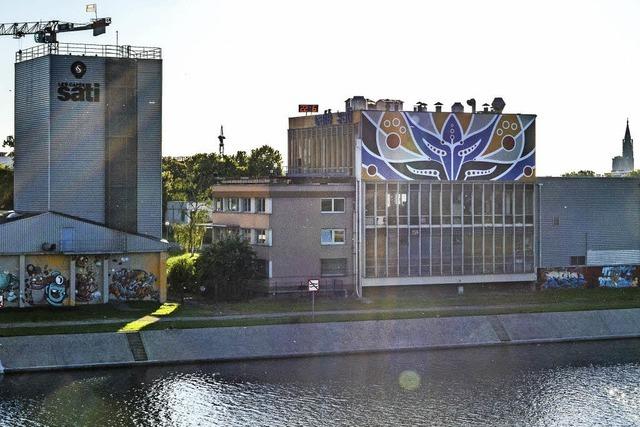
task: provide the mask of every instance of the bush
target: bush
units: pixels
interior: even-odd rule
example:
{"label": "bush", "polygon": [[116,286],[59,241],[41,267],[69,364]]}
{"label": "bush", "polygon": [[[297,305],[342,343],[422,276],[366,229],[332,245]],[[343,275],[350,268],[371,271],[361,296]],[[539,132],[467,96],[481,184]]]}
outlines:
{"label": "bush", "polygon": [[252,281],[256,276],[256,254],[246,241],[232,234],[225,239],[217,242],[205,249],[197,260],[195,265],[198,284],[205,288],[204,293],[206,297],[219,301],[235,300],[248,298],[251,290]]}
{"label": "bush", "polygon": [[167,260],[167,280],[170,285],[170,289],[176,294],[181,294],[181,288],[185,287],[188,292],[197,292],[196,272],[195,265],[198,255],[186,254],[172,257]]}

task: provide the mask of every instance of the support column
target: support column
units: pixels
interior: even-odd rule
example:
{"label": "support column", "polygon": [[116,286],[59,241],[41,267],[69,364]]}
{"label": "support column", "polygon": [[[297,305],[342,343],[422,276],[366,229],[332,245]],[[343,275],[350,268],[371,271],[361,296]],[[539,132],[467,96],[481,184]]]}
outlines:
{"label": "support column", "polygon": [[109,259],[110,258],[106,257],[103,261],[103,303],[107,304],[109,301]]}
{"label": "support column", "polygon": [[159,255],[159,268],[158,275],[159,297],[159,302],[162,303],[166,302],[167,298],[167,270],[166,263],[168,256],[166,252],[161,252]]}
{"label": "support column", "polygon": [[26,266],[25,255],[20,255],[19,260],[19,279],[20,283],[19,292],[19,307],[23,308],[27,306],[25,299],[25,294],[26,288],[25,290],[26,276]]}
{"label": "support column", "polygon": [[75,307],[76,303],[76,263],[75,258],[71,257],[69,263],[70,297],[70,305]]}

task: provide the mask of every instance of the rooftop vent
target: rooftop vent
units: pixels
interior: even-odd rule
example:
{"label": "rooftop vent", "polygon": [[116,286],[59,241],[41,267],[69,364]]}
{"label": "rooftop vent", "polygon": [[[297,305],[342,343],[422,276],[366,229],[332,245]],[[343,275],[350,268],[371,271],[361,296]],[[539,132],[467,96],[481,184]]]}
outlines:
{"label": "rooftop vent", "polygon": [[506,104],[502,97],[497,97],[492,101],[491,105],[494,111],[498,113],[502,113]]}
{"label": "rooftop vent", "polygon": [[451,108],[451,112],[456,113],[463,113],[464,111],[464,107],[461,102],[457,102],[453,104]]}
{"label": "rooftop vent", "polygon": [[438,112],[442,112],[442,108],[443,104],[440,102],[436,102],[435,105],[435,111]]}
{"label": "rooftop vent", "polygon": [[470,99],[466,101],[467,105],[469,105],[472,109],[472,113],[476,113],[476,100],[473,98]]}
{"label": "rooftop vent", "polygon": [[416,103],[414,107],[414,111],[419,112],[426,112],[427,110],[427,104],[423,102],[420,101]]}

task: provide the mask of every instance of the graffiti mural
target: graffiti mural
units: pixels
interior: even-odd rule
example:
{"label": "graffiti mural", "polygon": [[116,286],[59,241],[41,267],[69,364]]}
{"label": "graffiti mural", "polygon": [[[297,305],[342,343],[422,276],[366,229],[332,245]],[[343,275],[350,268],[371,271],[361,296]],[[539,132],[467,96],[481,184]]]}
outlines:
{"label": "graffiti mural", "polygon": [[638,286],[638,276],[636,273],[636,267],[632,266],[612,266],[602,268],[601,274],[598,278],[599,286],[604,287],[620,288],[627,287],[634,287]]}
{"label": "graffiti mural", "polygon": [[55,267],[50,267],[47,263],[42,266],[29,263],[26,267],[25,290],[25,303],[29,305],[41,305],[48,304],[54,306],[62,306],[68,303],[69,299],[69,281],[61,271]]}
{"label": "graffiti mural", "polygon": [[102,258],[84,256],[76,257],[75,264],[76,292],[75,299],[77,304],[93,304],[102,302],[102,291],[103,281],[102,268],[103,262]]}
{"label": "graffiti mural", "polygon": [[19,306],[20,287],[19,270],[19,259],[16,257],[12,258],[8,257],[0,258],[0,308],[11,307],[15,307]]}
{"label": "graffiti mural", "polygon": [[613,288],[634,287],[638,286],[639,276],[639,271],[637,266],[614,266],[590,267],[574,267],[547,269],[539,269],[538,274],[538,282],[543,289],[576,288],[587,288],[606,287]]}
{"label": "graffiti mural", "polygon": [[535,172],[535,116],[531,115],[410,112],[365,111],[362,116],[362,179],[367,180],[407,180],[424,179],[447,180],[510,180],[533,179]]}
{"label": "graffiti mural", "polygon": [[115,258],[111,260],[111,267],[109,276],[109,295],[110,299],[119,301],[142,300],[159,300],[159,293],[157,279],[157,275],[151,271],[157,271],[157,266],[143,255],[136,256],[131,257],[125,256],[117,259]]}

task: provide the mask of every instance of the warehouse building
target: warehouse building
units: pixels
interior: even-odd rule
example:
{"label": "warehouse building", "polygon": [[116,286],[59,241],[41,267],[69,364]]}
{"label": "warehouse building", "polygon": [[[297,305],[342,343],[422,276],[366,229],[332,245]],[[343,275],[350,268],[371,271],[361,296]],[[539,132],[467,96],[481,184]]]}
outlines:
{"label": "warehouse building", "polygon": [[[331,289],[337,281],[358,296],[368,287],[443,284],[537,282],[543,286],[549,273],[575,275],[575,267],[589,268],[600,277],[614,265],[624,265],[627,271],[640,263],[634,257],[640,246],[640,219],[636,207],[640,201],[637,179],[572,179],[535,177],[535,115],[503,113],[504,103],[500,98],[476,112],[474,100],[470,100],[471,112],[465,112],[462,103],[455,103],[447,113],[439,102],[431,112],[421,102],[411,111],[404,111],[402,101],[386,99],[375,102],[359,96],[347,99],[345,111],[289,118],[288,177],[263,180],[259,185],[236,179],[214,186],[215,208],[211,220],[218,230],[237,232],[247,237],[267,266],[270,287],[304,287],[308,279],[318,279]],[[619,228],[610,234],[602,223],[607,205],[574,200],[593,192],[592,201],[614,195],[622,196],[621,211],[614,214]],[[560,198],[568,206],[581,206],[584,222],[560,212],[565,228],[547,220]],[[592,236],[589,245],[576,245],[575,229]],[[270,208],[256,215],[252,204],[265,197]],[[616,235],[626,228],[635,230],[621,238]]]}
{"label": "warehouse building", "polygon": [[162,240],[161,134],[162,110],[162,64],[160,48],[66,44],[56,44],[54,49],[49,46],[38,46],[17,52],[15,68],[15,179],[14,184],[15,212],[0,220],[0,302],[2,306],[63,305],[106,302],[110,300],[162,300],[166,297],[165,262],[166,245]]}

